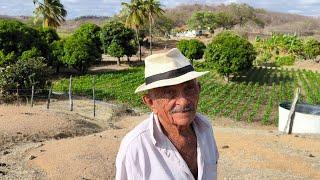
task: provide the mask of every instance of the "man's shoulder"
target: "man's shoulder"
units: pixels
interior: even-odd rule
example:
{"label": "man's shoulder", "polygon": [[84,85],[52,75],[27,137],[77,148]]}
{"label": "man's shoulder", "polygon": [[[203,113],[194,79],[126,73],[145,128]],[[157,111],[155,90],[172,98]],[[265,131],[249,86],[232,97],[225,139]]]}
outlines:
{"label": "man's shoulder", "polygon": [[139,146],[141,143],[142,138],[148,137],[147,136],[146,134],[150,132],[149,129],[149,123],[152,123],[150,118],[148,118],[144,120],[133,129],[125,135],[121,142],[119,150],[119,153],[125,155],[128,150],[129,149],[136,146]]}
{"label": "man's shoulder", "polygon": [[207,128],[212,129],[212,124],[209,119],[205,116],[199,113],[196,114],[199,124],[202,125],[200,126]]}

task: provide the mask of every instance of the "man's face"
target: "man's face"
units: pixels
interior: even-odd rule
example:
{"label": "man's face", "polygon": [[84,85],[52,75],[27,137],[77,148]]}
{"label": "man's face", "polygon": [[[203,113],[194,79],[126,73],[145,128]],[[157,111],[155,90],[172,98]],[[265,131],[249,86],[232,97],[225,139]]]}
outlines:
{"label": "man's face", "polygon": [[162,87],[150,90],[147,95],[143,97],[144,101],[153,111],[153,112],[157,114],[160,119],[166,121],[166,122],[176,126],[189,126],[195,118],[196,110],[199,98],[200,86],[198,82],[194,79],[181,84],[170,86]]}

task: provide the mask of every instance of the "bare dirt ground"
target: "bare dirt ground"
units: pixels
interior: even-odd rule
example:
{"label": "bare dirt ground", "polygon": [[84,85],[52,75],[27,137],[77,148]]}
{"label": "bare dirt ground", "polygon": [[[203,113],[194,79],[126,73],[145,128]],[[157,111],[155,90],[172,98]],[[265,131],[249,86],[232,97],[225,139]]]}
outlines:
{"label": "bare dirt ground", "polygon": [[[115,157],[122,138],[131,129],[148,116],[147,114],[118,116],[104,121],[104,126],[92,117],[86,117],[75,112],[60,112],[56,109],[46,110],[40,105],[33,108],[22,106],[6,106],[0,105],[0,125],[1,139],[5,136],[6,141],[2,141],[0,156],[0,179],[114,179],[115,171]],[[240,122],[235,122],[228,119],[221,118],[212,120],[220,154],[218,173],[218,179],[320,179],[320,136],[314,135],[283,135],[277,132],[276,127],[270,126],[262,126],[258,124],[247,124]],[[75,102],[75,109],[78,109],[77,104]],[[111,107],[104,106],[106,110]],[[76,125],[81,121],[81,126]]]}

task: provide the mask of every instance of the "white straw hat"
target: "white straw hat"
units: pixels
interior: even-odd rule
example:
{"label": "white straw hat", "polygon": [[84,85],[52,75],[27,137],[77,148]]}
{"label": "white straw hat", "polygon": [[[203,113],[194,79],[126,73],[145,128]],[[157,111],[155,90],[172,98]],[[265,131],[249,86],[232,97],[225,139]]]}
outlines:
{"label": "white straw hat", "polygon": [[188,60],[177,48],[174,48],[165,53],[161,53],[148,56],[145,60],[145,83],[139,86],[135,91],[136,93],[151,89],[161,87],[179,84],[199,77],[209,72],[210,71],[200,72],[196,72],[193,67]]}

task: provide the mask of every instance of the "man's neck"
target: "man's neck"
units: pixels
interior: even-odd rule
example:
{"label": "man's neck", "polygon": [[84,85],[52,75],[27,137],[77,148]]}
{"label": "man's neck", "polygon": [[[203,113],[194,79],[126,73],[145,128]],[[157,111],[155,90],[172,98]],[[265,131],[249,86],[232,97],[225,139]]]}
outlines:
{"label": "man's neck", "polygon": [[172,137],[177,138],[187,138],[191,136],[195,136],[195,133],[191,124],[190,124],[186,126],[178,126],[173,124],[169,124],[159,118],[160,125],[163,132],[168,138]]}

